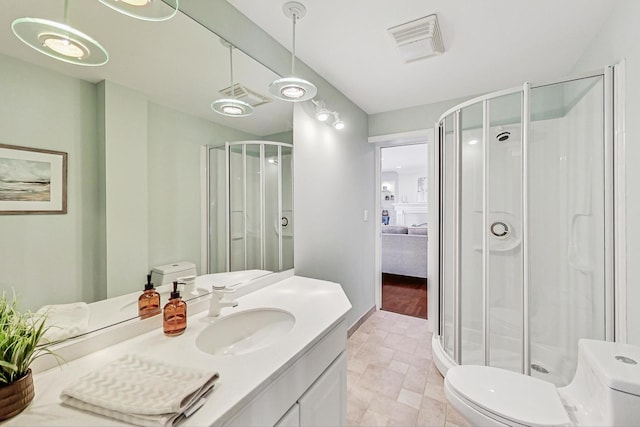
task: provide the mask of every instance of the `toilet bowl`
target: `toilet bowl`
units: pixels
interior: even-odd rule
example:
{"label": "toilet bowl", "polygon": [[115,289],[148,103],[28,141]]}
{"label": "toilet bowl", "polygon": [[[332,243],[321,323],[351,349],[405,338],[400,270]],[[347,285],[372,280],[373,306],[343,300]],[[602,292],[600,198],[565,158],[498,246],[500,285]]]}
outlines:
{"label": "toilet bowl", "polygon": [[551,383],[533,377],[494,367],[467,365],[453,367],[448,370],[445,379],[445,393],[448,400],[472,425],[489,426],[637,426],[640,419],[640,347],[624,344],[582,339],[579,343],[578,363],[574,377],[569,386],[557,388]]}

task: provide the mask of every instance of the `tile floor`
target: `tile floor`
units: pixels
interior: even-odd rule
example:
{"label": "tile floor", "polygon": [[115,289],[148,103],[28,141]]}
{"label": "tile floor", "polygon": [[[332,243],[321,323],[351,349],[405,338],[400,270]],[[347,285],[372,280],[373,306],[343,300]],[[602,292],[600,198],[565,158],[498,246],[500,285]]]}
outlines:
{"label": "tile floor", "polygon": [[347,385],[348,390],[347,419],[349,426],[443,426],[452,427],[469,425],[459,413],[448,403],[444,394],[443,379],[432,361],[431,348],[431,334],[428,330],[427,320],[385,311],[377,311],[372,315],[349,337],[347,345],[348,360],[347,365],[348,370]]}

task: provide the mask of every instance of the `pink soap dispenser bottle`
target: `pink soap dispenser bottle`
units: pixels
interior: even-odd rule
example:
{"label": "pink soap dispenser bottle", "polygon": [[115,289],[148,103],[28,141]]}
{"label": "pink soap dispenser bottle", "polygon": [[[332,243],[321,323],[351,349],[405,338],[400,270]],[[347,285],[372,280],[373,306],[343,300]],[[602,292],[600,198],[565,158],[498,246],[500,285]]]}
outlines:
{"label": "pink soap dispenser bottle", "polygon": [[143,293],[140,296],[138,300],[138,312],[139,316],[144,319],[161,313],[160,304],[160,294],[156,291],[152,282],[151,281],[151,276],[149,273],[147,276],[147,282],[145,285]]}
{"label": "pink soap dispenser bottle", "polygon": [[173,291],[168,302],[164,307],[163,318],[163,329],[165,334],[169,336],[175,336],[183,333],[187,326],[187,304],[183,301],[177,288],[179,282],[175,281],[173,283]]}

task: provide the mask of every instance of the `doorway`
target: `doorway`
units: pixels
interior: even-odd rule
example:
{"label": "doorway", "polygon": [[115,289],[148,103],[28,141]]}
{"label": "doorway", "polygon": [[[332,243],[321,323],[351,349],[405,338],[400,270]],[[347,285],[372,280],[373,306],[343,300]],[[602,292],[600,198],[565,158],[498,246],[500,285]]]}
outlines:
{"label": "doorway", "polygon": [[378,175],[379,179],[379,238],[380,268],[379,272],[380,286],[380,309],[425,319],[428,315],[427,304],[427,245],[428,199],[427,188],[428,166],[428,153],[427,142],[423,140],[409,143],[399,143],[379,147]]}

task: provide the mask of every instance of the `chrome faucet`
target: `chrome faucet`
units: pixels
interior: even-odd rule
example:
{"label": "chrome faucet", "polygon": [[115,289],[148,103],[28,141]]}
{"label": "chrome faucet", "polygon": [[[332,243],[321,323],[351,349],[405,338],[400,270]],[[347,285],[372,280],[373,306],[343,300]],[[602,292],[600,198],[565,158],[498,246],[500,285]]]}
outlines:
{"label": "chrome faucet", "polygon": [[235,289],[229,289],[224,285],[220,286],[216,285],[212,285],[212,293],[208,315],[208,316],[213,317],[218,317],[222,308],[225,307],[234,307],[238,306],[238,302],[234,300],[226,300],[225,298],[227,293],[231,293],[235,292]]}

